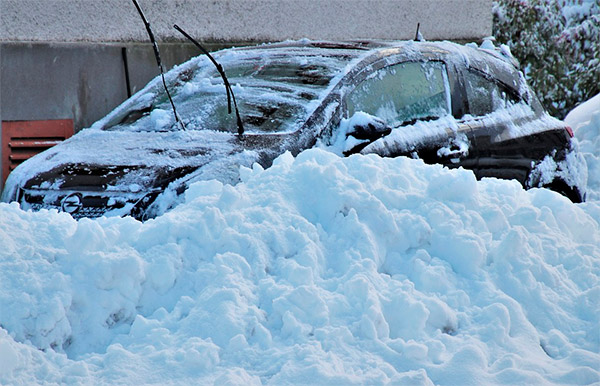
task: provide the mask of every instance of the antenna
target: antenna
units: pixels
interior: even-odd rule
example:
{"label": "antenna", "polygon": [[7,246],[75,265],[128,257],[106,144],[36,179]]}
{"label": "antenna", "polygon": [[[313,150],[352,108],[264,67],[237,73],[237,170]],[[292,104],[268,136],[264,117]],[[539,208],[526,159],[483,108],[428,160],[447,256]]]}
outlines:
{"label": "antenna", "polygon": [[167,87],[164,74],[164,70],[162,64],[158,47],[149,23],[145,17],[139,5],[136,0],[132,0],[140,15],[144,23],[151,42],[153,45],[154,52],[158,67],[159,67],[163,85],[173,110],[174,116],[177,123],[185,130],[185,126],[178,116],[174,103]]}
{"label": "antenna", "polygon": [[417,23],[417,28],[415,36],[414,41],[421,41],[419,42],[425,41],[424,37],[423,36],[420,32],[420,23]]}

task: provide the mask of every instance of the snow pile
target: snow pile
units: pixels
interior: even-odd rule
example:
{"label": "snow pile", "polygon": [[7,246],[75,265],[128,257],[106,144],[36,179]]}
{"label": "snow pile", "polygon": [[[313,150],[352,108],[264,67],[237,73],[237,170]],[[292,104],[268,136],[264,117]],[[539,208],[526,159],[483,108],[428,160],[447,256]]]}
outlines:
{"label": "snow pile", "polygon": [[588,168],[588,199],[600,200],[600,93],[594,97],[580,105],[568,114],[564,121],[571,126],[579,143],[579,148],[586,160]]}
{"label": "snow pile", "polygon": [[70,383],[87,384],[284,384],[288,383],[335,384],[588,384],[600,381],[600,201],[575,205],[557,193],[543,189],[524,191],[517,182],[492,179],[477,181],[469,170],[451,170],[406,158],[386,159],[374,155],[343,158],[321,149],[312,149],[294,157],[284,153],[270,169],[242,169],[243,182],[234,187],[213,180],[194,184],[186,194],[186,202],[167,214],[142,224],[127,217],[74,221],[69,215],[52,211],[24,212],[15,204],[0,204],[0,384]]}

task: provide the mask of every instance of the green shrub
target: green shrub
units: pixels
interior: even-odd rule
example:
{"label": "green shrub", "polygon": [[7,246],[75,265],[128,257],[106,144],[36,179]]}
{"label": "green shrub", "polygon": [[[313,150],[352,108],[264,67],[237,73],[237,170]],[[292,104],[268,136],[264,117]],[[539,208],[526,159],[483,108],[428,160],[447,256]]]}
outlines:
{"label": "green shrub", "polygon": [[562,118],[578,104],[600,93],[600,3],[596,0],[495,0],[493,9],[494,23],[494,34],[498,42],[509,46],[513,54],[520,62],[527,79],[538,95],[542,103],[552,115]]}

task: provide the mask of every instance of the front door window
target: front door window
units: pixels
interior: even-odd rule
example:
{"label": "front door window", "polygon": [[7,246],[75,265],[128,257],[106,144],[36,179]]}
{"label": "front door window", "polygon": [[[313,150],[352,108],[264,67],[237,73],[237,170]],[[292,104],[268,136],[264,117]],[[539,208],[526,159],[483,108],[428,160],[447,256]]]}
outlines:
{"label": "front door window", "polygon": [[413,123],[417,120],[424,119],[434,119],[450,114],[451,108],[447,74],[445,64],[438,61],[428,62],[406,62],[386,67],[371,74],[365,79],[347,96],[345,101],[349,118],[357,112],[362,112],[382,118],[391,126],[399,126]]}

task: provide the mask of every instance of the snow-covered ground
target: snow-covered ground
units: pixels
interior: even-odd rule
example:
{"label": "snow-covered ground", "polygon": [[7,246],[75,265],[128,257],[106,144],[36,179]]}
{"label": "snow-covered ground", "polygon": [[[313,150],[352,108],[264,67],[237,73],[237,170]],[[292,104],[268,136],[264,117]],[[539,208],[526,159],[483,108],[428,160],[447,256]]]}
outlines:
{"label": "snow-covered ground", "polygon": [[565,118],[565,122],[571,126],[575,133],[577,139],[579,140],[580,150],[584,155],[588,168],[588,199],[595,200],[600,200],[600,93],[586,102],[583,103],[568,114]]}
{"label": "snow-covered ground", "polygon": [[598,384],[600,380],[600,103],[598,96],[568,117],[590,166],[588,202],[578,205],[545,188],[524,191],[517,182],[492,179],[477,180],[469,170],[450,170],[407,158],[387,159],[372,155],[341,158],[323,149],[307,150],[295,158],[285,153],[270,169],[243,169],[243,182],[234,187],[214,181],[196,183],[186,194],[186,202],[167,214],[142,224],[128,217],[76,221],[63,212],[22,212],[16,204],[0,204],[0,384],[385,384]]}

